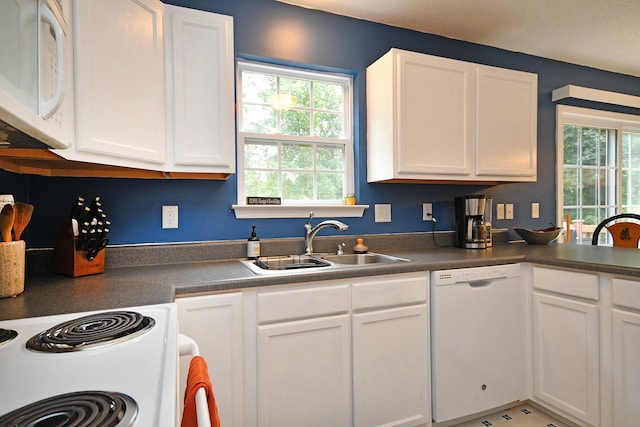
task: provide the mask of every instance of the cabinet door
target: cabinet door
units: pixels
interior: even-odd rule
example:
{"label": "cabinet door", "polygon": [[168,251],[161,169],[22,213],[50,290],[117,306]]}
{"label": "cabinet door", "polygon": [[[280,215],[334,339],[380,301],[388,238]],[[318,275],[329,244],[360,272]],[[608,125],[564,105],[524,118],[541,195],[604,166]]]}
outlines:
{"label": "cabinet door", "polygon": [[[243,300],[242,293],[235,293],[184,298],[180,298],[176,300],[178,307],[179,331],[195,340],[199,347],[201,354],[207,362],[222,425],[231,427],[236,426],[240,427],[244,426],[243,371]],[[184,396],[186,374],[188,370],[190,358],[181,356],[180,364],[181,396]]]}
{"label": "cabinet door", "polygon": [[76,72],[76,149],[75,159],[105,163],[122,166],[145,166],[160,169],[166,160],[165,115],[165,86],[162,3],[156,0],[75,0],[74,5],[74,28]]}
{"label": "cabinet door", "polygon": [[211,172],[235,172],[234,107],[233,19],[227,16],[173,6],[165,5],[167,36],[168,123],[169,135],[174,157],[172,170]]}
{"label": "cabinet door", "polygon": [[473,109],[473,66],[464,62],[407,52],[398,55],[397,70],[397,173],[402,174],[436,174],[451,175],[450,179],[462,179],[472,173]]}
{"label": "cabinet door", "polygon": [[354,426],[414,426],[430,422],[428,328],[427,304],[396,308],[353,315],[353,334]]}
{"label": "cabinet door", "polygon": [[351,426],[351,376],[350,365],[351,361],[349,319],[348,315],[334,316],[258,326],[257,337],[257,377],[258,425],[276,427]]}
{"label": "cabinet door", "polygon": [[640,314],[613,309],[613,380],[614,406],[613,414],[615,427],[629,427],[637,425],[640,415],[640,377]]}
{"label": "cabinet door", "polygon": [[477,67],[476,96],[477,103],[476,116],[476,159],[475,170],[478,177],[511,178],[515,181],[535,181],[537,172],[537,75],[491,67]]}
{"label": "cabinet door", "polygon": [[564,411],[591,425],[595,425],[599,417],[599,308],[594,304],[537,293],[533,294],[533,305],[534,393],[535,397]]}

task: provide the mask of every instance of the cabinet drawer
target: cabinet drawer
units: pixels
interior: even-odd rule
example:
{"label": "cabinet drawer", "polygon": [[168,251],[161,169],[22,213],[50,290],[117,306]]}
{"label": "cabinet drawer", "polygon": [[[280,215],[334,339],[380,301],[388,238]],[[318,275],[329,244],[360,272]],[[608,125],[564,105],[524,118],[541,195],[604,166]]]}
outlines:
{"label": "cabinet drawer", "polygon": [[348,312],[349,308],[349,287],[347,284],[327,287],[317,287],[258,293],[257,298],[257,323],[263,323],[293,319],[317,317]]}
{"label": "cabinet drawer", "polygon": [[612,298],[613,304],[624,307],[640,310],[640,281],[636,281],[614,278],[612,281]]}
{"label": "cabinet drawer", "polygon": [[354,283],[353,287],[352,302],[352,306],[353,310],[360,310],[383,307],[397,306],[418,303],[423,303],[427,301],[428,291],[427,275],[419,274],[421,275],[410,275],[398,278],[397,276],[388,276],[371,280]]}
{"label": "cabinet drawer", "polygon": [[599,300],[599,280],[597,275],[570,271],[533,267],[533,286],[535,289],[549,291],[596,301]]}

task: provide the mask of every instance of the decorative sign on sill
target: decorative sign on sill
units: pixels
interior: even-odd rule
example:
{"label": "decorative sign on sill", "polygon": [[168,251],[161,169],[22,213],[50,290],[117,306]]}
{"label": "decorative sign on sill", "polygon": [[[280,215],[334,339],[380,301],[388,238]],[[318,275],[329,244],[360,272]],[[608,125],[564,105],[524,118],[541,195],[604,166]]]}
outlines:
{"label": "decorative sign on sill", "polygon": [[281,198],[279,197],[247,197],[247,205],[281,205]]}

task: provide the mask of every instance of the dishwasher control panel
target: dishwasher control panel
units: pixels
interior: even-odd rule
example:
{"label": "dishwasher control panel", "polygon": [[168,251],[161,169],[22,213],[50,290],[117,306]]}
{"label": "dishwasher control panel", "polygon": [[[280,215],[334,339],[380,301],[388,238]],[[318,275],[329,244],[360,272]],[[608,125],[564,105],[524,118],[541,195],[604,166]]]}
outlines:
{"label": "dishwasher control panel", "polygon": [[432,279],[435,285],[447,285],[457,283],[473,282],[520,276],[520,269],[518,264],[507,264],[505,265],[500,265],[484,267],[444,270],[435,272]]}

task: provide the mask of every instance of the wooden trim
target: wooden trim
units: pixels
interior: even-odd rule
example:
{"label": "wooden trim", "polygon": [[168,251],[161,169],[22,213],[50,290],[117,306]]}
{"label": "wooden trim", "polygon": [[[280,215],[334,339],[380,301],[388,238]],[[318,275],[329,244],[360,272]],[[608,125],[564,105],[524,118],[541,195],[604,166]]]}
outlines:
{"label": "wooden trim", "polygon": [[640,108],[640,97],[631,95],[614,92],[571,85],[567,85],[557,89],[552,92],[552,101],[554,102],[566,98],[573,98],[628,107]]}
{"label": "wooden trim", "polygon": [[8,148],[0,150],[0,168],[16,173],[46,176],[81,177],[128,178],[167,179],[198,179],[227,180],[232,174],[220,173],[200,173],[178,172],[168,172],[131,168],[82,162],[67,160],[46,149],[33,149]]}

